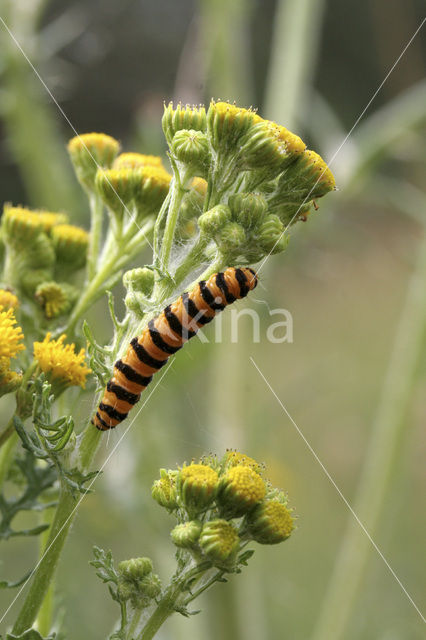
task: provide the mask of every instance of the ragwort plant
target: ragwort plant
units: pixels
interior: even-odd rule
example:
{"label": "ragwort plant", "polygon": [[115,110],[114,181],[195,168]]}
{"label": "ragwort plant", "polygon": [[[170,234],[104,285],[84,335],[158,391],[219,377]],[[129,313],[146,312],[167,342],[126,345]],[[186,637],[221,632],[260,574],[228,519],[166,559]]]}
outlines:
{"label": "ragwort plant", "polygon": [[[287,229],[317,209],[316,200],[335,188],[333,175],[319,155],[308,149],[298,136],[253,111],[229,103],[212,101],[208,108],[168,104],[163,114],[163,130],[169,147],[170,174],[159,157],[120,151],[120,142],[100,132],[74,137],[67,147],[78,178],[90,204],[90,232],[72,225],[64,212],[36,211],[6,203],[1,226],[1,244],[4,262],[0,300],[0,393],[15,395],[15,410],[0,434],[0,484],[13,487],[13,498],[0,497],[1,538],[42,535],[46,540],[35,568],[21,580],[1,583],[4,588],[30,584],[9,638],[39,638],[52,632],[50,617],[41,614],[77,506],[98,475],[92,464],[103,431],[122,422],[155,371],[204,324],[229,303],[247,294],[258,280],[251,267],[269,255],[283,252],[288,242]],[[121,618],[111,639],[150,639],[173,612],[189,615],[188,604],[214,583],[225,580],[225,574],[239,573],[253,552],[244,548],[252,541],[268,545],[286,540],[293,529],[293,519],[284,494],[266,481],[260,465],[244,455],[229,452],[220,461],[214,455],[172,471],[162,471],[151,492],[155,500],[178,519],[170,535],[176,548],[176,572],[164,588],[147,557],[121,561],[116,569],[110,552],[95,548],[94,566],[120,608]],[[88,310],[107,293],[114,331],[109,344],[99,345],[85,319]],[[76,426],[72,416],[73,397],[68,388],[85,386],[98,404],[98,412]],[[54,513],[26,531],[14,528],[14,517],[22,511]],[[111,291],[122,280],[126,290],[124,318],[117,319]],[[152,250],[152,263],[124,271],[148,244]]]}

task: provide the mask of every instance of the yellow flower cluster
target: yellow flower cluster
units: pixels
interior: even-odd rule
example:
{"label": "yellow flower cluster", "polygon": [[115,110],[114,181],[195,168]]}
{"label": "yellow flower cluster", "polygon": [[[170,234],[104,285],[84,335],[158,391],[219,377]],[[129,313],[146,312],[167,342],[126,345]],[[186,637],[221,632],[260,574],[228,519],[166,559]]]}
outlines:
{"label": "yellow flower cluster", "polygon": [[21,327],[15,326],[17,323],[15,316],[13,307],[5,311],[1,305],[0,310],[0,358],[4,363],[4,359],[15,358],[18,353],[26,348],[22,343],[23,335]]}
{"label": "yellow flower cluster", "polygon": [[19,306],[19,302],[17,296],[10,291],[4,289],[0,289],[0,307],[8,309],[10,308],[15,309]]}
{"label": "yellow flower cluster", "polygon": [[66,335],[61,335],[58,340],[52,340],[50,331],[43,341],[34,343],[34,356],[43,372],[51,375],[53,379],[58,379],[63,382],[68,386],[76,385],[84,388],[87,375],[92,371],[85,365],[85,350],[82,348],[79,353],[75,353],[75,344],[64,345]]}

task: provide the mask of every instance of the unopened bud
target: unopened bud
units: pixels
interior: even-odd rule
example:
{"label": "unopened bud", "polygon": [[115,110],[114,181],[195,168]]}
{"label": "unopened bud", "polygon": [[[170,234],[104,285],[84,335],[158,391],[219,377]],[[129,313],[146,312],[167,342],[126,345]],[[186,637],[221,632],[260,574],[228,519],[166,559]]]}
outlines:
{"label": "unopened bud", "polygon": [[256,122],[263,121],[253,110],[242,108],[230,103],[220,101],[216,102],[212,101],[207,112],[207,127],[211,143],[214,149],[233,150],[237,150],[237,144]]}
{"label": "unopened bud", "polygon": [[124,210],[130,207],[134,197],[135,187],[137,180],[137,171],[129,168],[101,170],[97,171],[95,182],[97,190],[108,209],[116,214],[121,216]]}
{"label": "unopened bud", "polygon": [[61,224],[53,227],[51,234],[52,240],[58,263],[62,261],[66,263],[76,270],[83,267],[86,261],[86,257],[89,238],[89,234],[83,229],[73,225]]}
{"label": "unopened bud", "polygon": [[171,531],[171,537],[173,542],[177,547],[184,548],[192,548],[197,544],[202,528],[202,523],[196,520],[192,520],[178,525]]}
{"label": "unopened bud", "polygon": [[134,199],[139,218],[142,218],[152,213],[157,213],[168,193],[172,176],[164,169],[160,167],[147,166],[138,170],[135,182]]}
{"label": "unopened bud", "polygon": [[297,155],[302,153],[306,147],[305,143],[296,135],[289,131],[285,128],[269,120],[264,120],[257,123],[247,132],[242,143],[240,153],[240,162],[245,168],[255,170],[261,168],[270,168],[273,173],[277,173],[288,162],[293,160]]}
{"label": "unopened bud", "polygon": [[202,232],[212,237],[219,233],[231,220],[232,218],[231,212],[229,207],[225,205],[216,205],[216,206],[202,214],[197,221]]}
{"label": "unopened bud", "polygon": [[79,295],[79,291],[73,286],[67,283],[60,283],[52,281],[50,282],[44,282],[38,285],[35,291],[35,298],[42,308],[47,319],[55,318],[68,312],[73,306]]}
{"label": "unopened bud", "polygon": [[206,112],[204,106],[196,106],[177,104],[176,109],[171,101],[168,105],[164,105],[164,112],[162,120],[163,130],[167,141],[170,145],[177,131],[184,130],[206,131]]}
{"label": "unopened bud", "polygon": [[217,501],[221,508],[223,513],[234,517],[238,517],[246,513],[264,498],[266,491],[265,482],[258,473],[248,466],[238,465],[229,469],[221,479],[218,490]]}
{"label": "unopened bud", "polygon": [[229,199],[229,203],[234,219],[242,225],[245,229],[251,228],[259,224],[264,217],[267,207],[266,200],[261,194],[251,193],[239,193],[232,195]]}
{"label": "unopened bud", "polygon": [[288,237],[284,232],[285,227],[278,216],[274,214],[268,214],[258,229],[258,240],[259,244],[266,253],[276,254],[282,252],[286,247],[288,243]]}
{"label": "unopened bud", "polygon": [[287,539],[291,534],[294,528],[294,520],[289,509],[280,500],[266,500],[258,505],[248,514],[246,519],[248,532],[252,539],[261,544],[277,544]]}
{"label": "unopened bud", "polygon": [[68,144],[68,150],[77,176],[82,185],[88,189],[93,191],[96,174],[99,168],[107,169],[111,167],[113,161],[119,150],[120,146],[119,142],[110,136],[102,133],[89,133],[73,137]]}
{"label": "unopened bud", "polygon": [[178,488],[180,497],[182,502],[190,513],[195,515],[205,509],[212,503],[215,498],[218,479],[218,475],[216,471],[207,465],[197,464],[192,464],[182,468],[179,473],[178,478]]}
{"label": "unopened bud", "polygon": [[199,544],[207,558],[216,566],[220,568],[230,567],[235,560],[240,541],[236,528],[230,523],[223,519],[215,519],[204,524],[199,540]]}
{"label": "unopened bud", "polygon": [[134,169],[150,166],[154,167],[163,168],[162,158],[160,156],[148,155],[132,152],[125,152],[117,156],[113,163],[112,168],[117,169],[127,168]]}
{"label": "unopened bud", "polygon": [[180,130],[174,136],[171,146],[171,150],[175,158],[192,170],[192,175],[206,176],[210,159],[209,144],[207,136],[203,132],[194,130]]}
{"label": "unopened bud", "polygon": [[178,507],[176,481],[176,479],[178,472],[174,471],[167,471],[164,469],[160,469],[160,478],[153,483],[151,490],[151,495],[157,502],[161,506],[171,511]]}
{"label": "unopened bud", "polygon": [[247,239],[244,228],[236,222],[228,222],[222,229],[218,241],[218,245],[223,253],[232,253],[242,248],[246,245]]}

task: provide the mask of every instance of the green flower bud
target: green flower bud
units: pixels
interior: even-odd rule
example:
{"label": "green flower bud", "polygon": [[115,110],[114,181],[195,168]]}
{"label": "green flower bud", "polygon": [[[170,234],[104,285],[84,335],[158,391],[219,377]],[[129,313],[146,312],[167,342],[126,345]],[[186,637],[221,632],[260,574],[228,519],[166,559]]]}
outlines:
{"label": "green flower bud", "polygon": [[99,167],[104,168],[110,168],[120,148],[119,142],[113,138],[105,134],[99,133],[90,133],[77,136],[71,139],[68,144],[68,149],[77,177],[81,183],[86,189],[93,190],[96,174]]}
{"label": "green flower bud", "polygon": [[226,470],[236,466],[245,466],[250,468],[260,475],[262,474],[263,470],[262,465],[252,458],[240,452],[233,450],[228,450],[225,455],[224,460],[224,465]]}
{"label": "green flower bud", "polygon": [[266,490],[266,486],[264,481],[258,473],[249,466],[239,465],[230,468],[220,480],[217,496],[217,502],[225,514],[234,517],[238,517],[248,512],[265,497]]}
{"label": "green flower bud", "polygon": [[53,227],[51,232],[52,242],[58,262],[64,262],[71,267],[76,270],[83,267],[86,261],[87,250],[89,239],[89,234],[83,229],[73,225],[61,224]]}
{"label": "green flower bud", "polygon": [[134,198],[136,208],[139,220],[152,213],[156,213],[160,208],[169,191],[171,176],[166,170],[161,167],[151,166],[146,166],[136,171]]}
{"label": "green flower bud", "polygon": [[62,224],[67,222],[67,218],[66,214],[50,212],[42,210],[30,210],[23,207],[13,207],[9,204],[5,204],[2,219],[2,228],[4,240],[7,245],[19,249],[28,247],[28,243],[32,242],[40,233],[49,234],[55,225]]}
{"label": "green flower bud", "polygon": [[178,488],[180,497],[182,502],[190,514],[195,515],[204,510],[212,503],[215,498],[218,479],[218,475],[216,471],[207,465],[199,464],[192,464],[182,468],[179,473],[178,478]]}
{"label": "green flower bud", "polygon": [[195,520],[193,520],[176,526],[170,533],[173,542],[177,547],[184,548],[192,548],[197,544],[202,528],[202,523]]}
{"label": "green flower bud", "polygon": [[255,123],[263,120],[254,111],[241,108],[226,102],[216,102],[212,101],[207,112],[207,128],[211,143],[215,150],[237,150],[239,141],[251,128]]}
{"label": "green flower bud", "polygon": [[79,290],[75,287],[67,283],[60,283],[52,281],[40,283],[35,290],[35,298],[42,308],[47,319],[55,318],[68,312],[73,306],[80,294]]}
{"label": "green flower bud", "polygon": [[111,169],[105,170],[101,169],[96,173],[95,182],[96,188],[107,208],[119,217],[123,216],[123,211],[131,206],[134,197],[135,189],[138,178],[138,170],[126,168],[120,169]]}
{"label": "green flower bud", "polygon": [[270,168],[272,174],[276,173],[289,162],[293,161],[295,157],[303,152],[306,146],[304,142],[297,136],[281,126],[272,121],[267,120],[263,120],[254,125],[247,133],[242,141],[240,153],[240,161],[243,167],[247,169],[256,170],[260,168]]}
{"label": "green flower bud", "polygon": [[239,224],[235,222],[230,222],[225,225],[220,232],[219,237],[217,241],[218,245],[223,253],[234,253],[243,248],[247,243],[247,237],[244,228]]}
{"label": "green flower bud", "polygon": [[155,278],[153,270],[147,267],[137,268],[126,271],[123,276],[123,284],[127,290],[139,292],[148,297],[151,295],[154,284],[154,280]]}
{"label": "green flower bud", "polygon": [[255,226],[259,224],[263,218],[266,212],[267,206],[265,198],[261,194],[251,193],[239,193],[232,195],[229,199],[229,203],[234,219],[247,229]]}
{"label": "green flower bud", "polygon": [[217,205],[201,215],[198,220],[198,224],[202,232],[212,237],[219,233],[232,219],[231,212],[229,207],[225,205]]}
{"label": "green flower bud", "polygon": [[193,175],[206,176],[210,158],[209,144],[207,136],[202,131],[190,130],[183,130],[177,131],[173,138],[171,146],[171,150],[176,159],[192,170]]}
{"label": "green flower bud", "polygon": [[136,581],[141,579],[153,571],[153,567],[151,559],[146,557],[142,557],[123,561],[120,562],[118,566],[118,572],[121,577],[127,580],[132,581],[130,580]]}
{"label": "green flower bud", "polygon": [[199,539],[199,544],[202,550],[209,560],[216,566],[220,568],[230,568],[235,561],[240,541],[236,528],[230,523],[223,519],[217,519],[208,522],[204,525]]}
{"label": "green flower bud", "polygon": [[262,249],[267,253],[271,252],[273,254],[281,252],[285,249],[288,243],[288,236],[285,235],[284,230],[285,227],[278,216],[274,214],[268,214],[258,229],[258,242]]}
{"label": "green flower bud", "polygon": [[287,198],[289,202],[300,202],[300,204],[306,199],[312,200],[323,196],[327,193],[335,188],[335,180],[332,173],[322,158],[318,154],[311,150],[305,150],[286,170],[280,177],[278,182],[277,191],[280,195],[282,199]]}
{"label": "green flower bud", "polygon": [[152,497],[163,507],[171,511],[178,507],[177,497],[176,480],[178,472],[172,471],[167,471],[164,469],[160,469],[160,478],[154,482],[151,491]]}
{"label": "green flower bud", "polygon": [[250,536],[257,542],[261,544],[274,544],[279,543],[287,539],[291,534],[294,528],[294,520],[289,509],[280,500],[266,500],[258,505],[247,515],[246,520],[247,530]]}
{"label": "green flower bud", "polygon": [[122,601],[131,600],[132,606],[137,607],[149,606],[151,600],[159,595],[161,591],[161,582],[158,576],[152,572],[152,561],[148,558],[138,558],[120,562],[118,566],[118,593],[119,597]]}
{"label": "green flower bud", "polygon": [[162,120],[162,126],[167,142],[171,145],[174,136],[176,132],[184,129],[189,130],[206,131],[206,114],[204,106],[195,106],[178,104],[175,109],[172,101],[168,105],[164,105],[164,112]]}

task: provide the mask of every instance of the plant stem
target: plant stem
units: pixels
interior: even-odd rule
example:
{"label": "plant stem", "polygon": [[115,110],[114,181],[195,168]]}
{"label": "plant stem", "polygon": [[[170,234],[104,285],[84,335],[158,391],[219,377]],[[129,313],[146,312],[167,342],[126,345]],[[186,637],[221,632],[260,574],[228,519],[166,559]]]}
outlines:
{"label": "plant stem", "polygon": [[[46,595],[44,599],[37,618],[36,625],[37,629],[43,637],[48,635],[49,631],[51,630],[54,608],[54,582],[51,581]],[[49,528],[41,533],[40,538],[40,552],[41,556],[46,547],[49,536]],[[51,524],[54,511],[51,507],[50,509],[46,509],[42,512],[41,523],[46,523]]]}
{"label": "plant stem", "polygon": [[164,233],[162,240],[161,253],[161,259],[160,261],[161,267],[164,271],[168,271],[171,251],[173,244],[175,230],[179,212],[183,197],[187,191],[175,177],[171,188],[172,192],[170,204],[167,215]]}
{"label": "plant stem", "polygon": [[104,211],[103,203],[100,197],[97,193],[91,192],[89,195],[89,199],[91,215],[91,226],[89,238],[89,244],[87,258],[87,275],[89,282],[95,277],[100,246],[102,235],[103,211]]}
{"label": "plant stem", "polygon": [[62,486],[60,498],[44,552],[32,575],[32,583],[13,628],[13,634],[21,634],[33,625],[51,583],[69,530],[75,514],[76,501],[66,486]]}
{"label": "plant stem", "polygon": [[[13,455],[14,450],[19,440],[19,436],[14,430],[12,418],[9,423],[8,429],[2,433],[2,438],[6,435],[8,439],[2,442],[3,445],[0,451],[0,487],[2,487],[12,463],[14,458]],[[11,427],[11,433],[8,432]]]}
{"label": "plant stem", "polygon": [[[363,471],[360,480],[354,504],[354,510],[367,528],[370,534],[374,534],[392,476],[392,465],[394,461],[400,436],[405,425],[403,420],[409,401],[425,331],[426,285],[426,234],[425,232],[419,250],[416,266],[409,283],[405,304],[401,315],[374,425]],[[351,516],[337,558],[334,569],[314,636],[314,640],[336,640],[343,638],[356,598],[371,548],[368,538]]]}
{"label": "plant stem", "polygon": [[289,128],[294,127],[300,115],[300,105],[304,104],[306,100],[305,92],[310,83],[314,68],[320,35],[324,5],[324,0],[299,0],[295,3],[291,0],[279,0],[276,11],[275,24],[272,46],[270,69],[267,82],[264,110],[267,117],[283,123]]}

